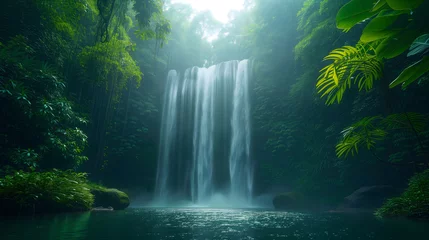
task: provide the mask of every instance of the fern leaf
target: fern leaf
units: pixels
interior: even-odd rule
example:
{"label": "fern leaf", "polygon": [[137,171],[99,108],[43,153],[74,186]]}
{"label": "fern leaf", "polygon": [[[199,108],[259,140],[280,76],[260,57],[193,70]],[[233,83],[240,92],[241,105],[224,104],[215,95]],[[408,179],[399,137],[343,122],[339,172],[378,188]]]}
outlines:
{"label": "fern leaf", "polygon": [[382,140],[387,136],[387,132],[375,126],[383,119],[379,116],[374,116],[372,117],[366,117],[348,127],[341,132],[342,136],[341,141],[337,144],[336,149],[336,153],[339,158],[343,157],[347,157],[349,155],[354,155],[358,153],[360,146],[364,146],[368,149],[373,149],[378,141]]}
{"label": "fern leaf", "polygon": [[327,56],[323,59],[325,60],[334,61],[329,65],[321,69],[321,73],[318,78],[316,85],[318,92],[323,97],[327,96],[326,104],[330,105],[336,102],[340,103],[346,90],[350,88],[353,82],[358,84],[359,91],[364,89],[368,90],[372,88],[374,81],[380,79],[382,75],[383,65],[382,61],[376,57],[374,48],[370,45],[359,44],[355,47],[349,46],[345,46],[334,50]]}

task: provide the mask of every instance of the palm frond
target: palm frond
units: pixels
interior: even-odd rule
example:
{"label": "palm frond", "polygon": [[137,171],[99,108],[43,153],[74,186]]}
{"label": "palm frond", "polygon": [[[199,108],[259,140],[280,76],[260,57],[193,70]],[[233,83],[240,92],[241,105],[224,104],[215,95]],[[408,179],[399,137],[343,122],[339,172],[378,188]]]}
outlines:
{"label": "palm frond", "polygon": [[376,143],[384,139],[387,134],[387,132],[377,126],[382,119],[380,116],[375,116],[373,117],[368,117],[364,118],[345,129],[341,132],[342,136],[341,141],[337,144],[336,149],[336,153],[338,157],[346,157],[350,155],[354,156],[354,155],[358,153],[359,149],[363,146],[368,149],[374,148]]}
{"label": "palm frond", "polygon": [[373,87],[373,82],[381,78],[383,70],[383,62],[377,58],[374,48],[368,44],[358,44],[356,47],[346,46],[333,50],[324,60],[334,61],[329,65],[320,70],[321,73],[318,79],[316,86],[319,94],[323,97],[327,96],[326,104],[340,103],[346,90],[351,88],[352,84],[357,84],[360,91],[361,89],[369,90]]}

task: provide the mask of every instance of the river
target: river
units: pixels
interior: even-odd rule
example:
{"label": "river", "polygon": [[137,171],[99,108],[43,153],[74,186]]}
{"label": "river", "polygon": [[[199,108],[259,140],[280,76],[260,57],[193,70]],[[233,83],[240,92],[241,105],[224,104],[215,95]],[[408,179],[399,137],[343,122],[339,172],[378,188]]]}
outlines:
{"label": "river", "polygon": [[211,240],[272,239],[313,239],[317,240],[338,239],[372,239],[383,240],[392,239],[396,240],[425,239],[429,236],[429,223],[399,219],[380,220],[369,214],[311,213],[296,213],[284,212],[262,209],[223,209],[201,208],[131,208],[124,211],[75,213],[29,217],[0,218],[1,240],[19,240],[23,239],[42,240],[96,240],[100,239],[109,240],[117,239],[124,240],[140,239],[145,240],[173,240],[180,239]]}

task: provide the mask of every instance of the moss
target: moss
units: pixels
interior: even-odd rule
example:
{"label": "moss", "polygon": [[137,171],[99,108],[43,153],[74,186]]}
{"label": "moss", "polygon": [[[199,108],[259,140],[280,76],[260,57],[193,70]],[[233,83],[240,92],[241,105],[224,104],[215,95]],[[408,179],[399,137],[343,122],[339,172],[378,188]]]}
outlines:
{"label": "moss", "polygon": [[0,215],[12,215],[57,212],[84,211],[89,210],[93,204],[94,198],[90,191],[85,173],[78,173],[71,171],[62,171],[55,170],[48,172],[18,172],[0,179]]}
{"label": "moss", "polygon": [[122,210],[128,207],[130,203],[129,198],[127,194],[117,189],[109,188],[107,188],[103,186],[95,184],[90,184],[91,192],[94,195],[95,199],[93,206],[94,207],[112,207],[116,210]]}
{"label": "moss", "polygon": [[424,172],[417,174],[410,179],[408,188],[405,191],[400,197],[392,198],[385,202],[384,205],[375,212],[375,215],[379,217],[405,217],[417,219],[429,219],[429,170],[424,171]]}

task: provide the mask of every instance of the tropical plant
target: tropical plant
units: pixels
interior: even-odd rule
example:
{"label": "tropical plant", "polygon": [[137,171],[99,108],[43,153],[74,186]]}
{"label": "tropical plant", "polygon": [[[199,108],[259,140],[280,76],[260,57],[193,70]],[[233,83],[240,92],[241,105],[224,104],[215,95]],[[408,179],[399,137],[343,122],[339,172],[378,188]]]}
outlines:
{"label": "tropical plant", "polygon": [[379,80],[382,76],[383,70],[383,63],[377,56],[373,47],[369,44],[359,44],[355,47],[347,46],[335,50],[323,59],[326,60],[331,60],[334,62],[320,70],[322,73],[319,77],[316,86],[318,90],[318,93],[322,93],[322,97],[327,96],[326,104],[330,105],[336,102],[340,103],[346,90],[351,88],[352,84],[357,84],[360,91],[362,89],[368,90],[372,88],[375,80]]}
{"label": "tropical plant", "polygon": [[429,219],[429,170],[419,173],[412,177],[409,181],[408,188],[403,192],[401,196],[390,199],[385,202],[382,207],[378,209],[375,213],[376,216],[381,217],[407,217],[417,219]]}
{"label": "tropical plant", "polygon": [[[407,133],[414,138],[406,138],[407,141],[412,141],[416,144],[413,145],[411,150],[415,151],[416,155],[415,157],[427,157],[427,149],[428,147],[425,140],[428,136],[426,135],[428,118],[428,115],[413,112],[394,114],[392,114],[385,117],[378,116],[372,117],[367,117],[360,120],[342,131],[342,138],[336,147],[336,153],[339,158],[357,154],[360,148],[365,148],[371,152],[377,160],[393,163],[402,160],[397,155],[390,157],[389,161],[382,160],[376,153],[376,144],[387,139],[388,135],[395,135],[399,130]],[[406,147],[403,143],[399,146]],[[412,163],[416,163],[415,159]]]}
{"label": "tropical plant", "polygon": [[342,131],[342,139],[340,143],[336,147],[336,152],[338,157],[348,156],[349,154],[353,155],[357,154],[360,147],[363,146],[369,150],[374,149],[376,142],[383,140],[387,133],[386,131],[382,129],[377,127],[375,122],[381,119],[381,117],[377,116],[375,117],[367,117],[353,124],[347,128]]}
{"label": "tropical plant", "polygon": [[[356,70],[356,58],[350,57],[344,53],[345,49],[359,49],[362,45],[367,46],[371,46],[371,58],[376,64],[369,64],[370,67],[364,67],[370,71],[376,66],[381,66],[384,59],[391,59],[403,54],[408,48],[410,51],[409,56],[427,53],[427,33],[428,29],[425,25],[426,20],[423,16],[427,15],[422,9],[424,0],[413,0],[409,1],[393,0],[381,0],[377,1],[371,0],[352,0],[340,9],[336,18],[338,28],[347,32],[357,24],[372,18],[364,29],[360,38],[360,42],[355,48],[347,46],[333,51],[327,58],[338,61],[338,56],[332,59],[332,53],[343,53],[342,61],[349,62],[342,65],[341,72],[347,73],[346,82],[350,85],[352,77],[348,73],[354,73]],[[317,86],[323,97],[328,95],[327,104],[332,104],[336,100],[339,104],[346,89],[342,84],[336,72],[338,69],[329,65],[322,70]],[[407,68],[390,84],[390,89],[401,84],[404,88],[421,77],[429,71],[429,57],[424,55],[422,59]],[[377,68],[378,71],[374,71],[371,75],[365,70],[366,74],[361,75],[353,82],[358,84],[360,90],[372,88],[374,80],[381,78],[381,69]]]}
{"label": "tropical plant", "polygon": [[410,57],[417,55],[423,55],[422,59],[416,62],[405,69],[394,81],[389,84],[390,88],[393,88],[397,86],[402,85],[403,90],[409,86],[409,85],[426,74],[429,70],[429,56],[426,55],[429,53],[429,34],[424,34],[418,38],[411,44],[409,52],[407,56]]}
{"label": "tropical plant", "polygon": [[414,55],[421,54],[425,54],[429,52],[429,34],[424,34],[416,39],[413,43],[410,48],[410,50],[407,56],[409,57]]}

